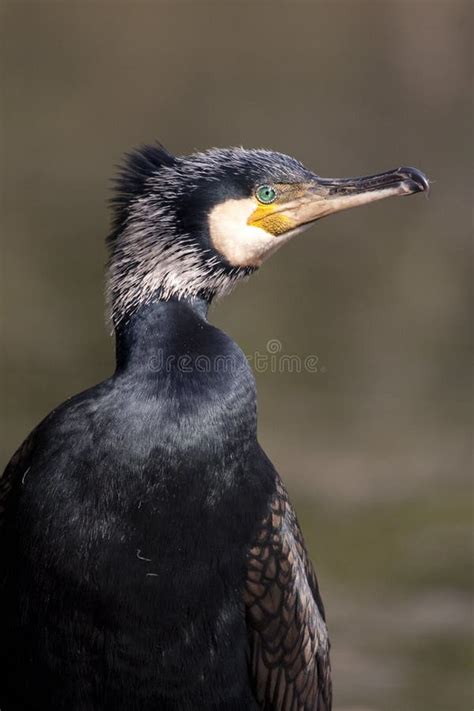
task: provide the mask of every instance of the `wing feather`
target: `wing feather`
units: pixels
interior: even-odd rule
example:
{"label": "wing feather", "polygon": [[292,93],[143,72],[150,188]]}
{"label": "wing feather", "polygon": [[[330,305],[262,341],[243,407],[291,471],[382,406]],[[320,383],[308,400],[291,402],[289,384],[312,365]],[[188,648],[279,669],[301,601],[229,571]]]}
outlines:
{"label": "wing feather", "polygon": [[324,612],[316,579],[294,511],[282,483],[278,479],[275,493],[271,501],[268,514],[262,522],[247,556],[247,576],[244,594],[250,649],[250,670],[257,699],[263,709],[283,711],[331,711],[331,690],[329,648]]}

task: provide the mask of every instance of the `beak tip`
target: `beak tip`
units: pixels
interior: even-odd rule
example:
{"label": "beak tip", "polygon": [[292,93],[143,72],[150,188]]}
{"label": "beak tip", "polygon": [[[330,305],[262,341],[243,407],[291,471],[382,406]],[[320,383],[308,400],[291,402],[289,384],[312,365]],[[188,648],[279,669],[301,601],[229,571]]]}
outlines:
{"label": "beak tip", "polygon": [[419,192],[424,192],[428,195],[430,191],[430,184],[426,175],[421,171],[413,167],[400,167],[397,172],[402,179],[403,183],[407,189],[407,193],[411,194]]}

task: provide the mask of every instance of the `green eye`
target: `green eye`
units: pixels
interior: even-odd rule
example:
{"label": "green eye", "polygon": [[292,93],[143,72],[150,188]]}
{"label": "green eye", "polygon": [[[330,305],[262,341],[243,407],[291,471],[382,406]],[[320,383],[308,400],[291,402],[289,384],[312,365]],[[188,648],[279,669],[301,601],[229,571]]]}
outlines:
{"label": "green eye", "polygon": [[267,204],[272,203],[276,199],[277,195],[276,190],[270,186],[266,185],[258,187],[256,194],[257,199],[262,203]]}

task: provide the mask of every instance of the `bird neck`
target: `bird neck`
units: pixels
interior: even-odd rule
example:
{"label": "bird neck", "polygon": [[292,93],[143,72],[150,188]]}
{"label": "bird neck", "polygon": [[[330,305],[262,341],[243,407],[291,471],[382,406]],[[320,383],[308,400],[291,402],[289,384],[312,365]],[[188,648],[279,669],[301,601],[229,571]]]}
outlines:
{"label": "bird neck", "polygon": [[256,446],[256,399],[255,380],[246,356],[230,337],[207,321],[208,302],[203,299],[182,299],[158,300],[143,306],[125,323],[117,328],[117,367],[114,378],[116,386],[124,396],[124,407],[135,413],[147,412],[147,425],[162,433],[166,441],[179,443],[180,451],[192,451],[191,461],[195,463],[201,457],[205,463],[211,450],[218,458],[239,461],[243,454]]}
{"label": "bird neck", "polygon": [[203,324],[207,323],[207,315],[210,301],[200,297],[172,298],[168,300],[158,299],[143,305],[126,320],[121,322],[116,328],[115,332],[116,340],[116,358],[117,372],[129,368],[142,368],[153,367],[157,357],[164,349],[168,350],[170,340],[185,340],[187,331],[198,322]]}

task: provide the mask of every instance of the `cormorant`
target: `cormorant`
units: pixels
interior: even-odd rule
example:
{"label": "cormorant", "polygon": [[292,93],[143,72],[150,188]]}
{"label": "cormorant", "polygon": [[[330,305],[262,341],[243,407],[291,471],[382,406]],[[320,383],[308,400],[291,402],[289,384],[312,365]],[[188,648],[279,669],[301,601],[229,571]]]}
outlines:
{"label": "cormorant", "polygon": [[208,304],[257,270],[264,260],[296,234],[327,214],[394,195],[405,195],[428,190],[426,176],[411,167],[355,179],[322,179],[291,157],[266,150],[218,149],[176,158],[159,145],[140,148],[128,156],[117,181],[113,230],[109,239],[108,296],[116,337],[116,371],[109,379],[59,405],[37,426],[10,461],[0,485],[1,556],[0,561],[0,707],[2,711],[47,711],[330,710],[331,702],[329,644],[320,592],[297,520],[282,481],[257,441],[255,382],[247,361],[237,344],[207,321]]}

